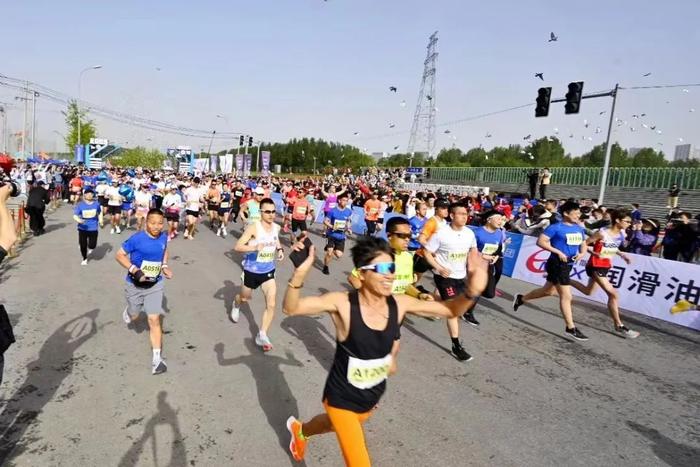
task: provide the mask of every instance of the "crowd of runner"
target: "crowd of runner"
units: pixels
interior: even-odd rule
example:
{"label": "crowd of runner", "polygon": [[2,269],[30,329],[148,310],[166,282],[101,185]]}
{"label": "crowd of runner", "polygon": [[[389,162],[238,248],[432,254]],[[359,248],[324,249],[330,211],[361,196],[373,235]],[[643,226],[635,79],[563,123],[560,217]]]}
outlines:
{"label": "crowd of runner", "polygon": [[[606,293],[613,331],[624,338],[636,338],[640,334],[624,325],[619,311],[618,294],[606,277],[615,255],[630,263],[627,252],[650,254],[659,242],[659,222],[635,217],[634,209],[598,207],[592,200],[524,200],[518,203],[495,194],[472,193],[448,194],[403,190],[401,174],[346,174],[319,179],[251,178],[212,174],[190,175],[134,169],[96,169],[70,168],[41,175],[46,182],[61,187],[65,198],[73,205],[82,265],[87,265],[101,229],[113,236],[129,232],[115,258],[126,271],[124,322],[131,323],[145,313],[149,323],[152,352],[152,375],[166,371],[161,325],[164,279],[173,277],[168,262],[168,242],[197,240],[199,229],[208,228],[224,239],[233,228],[241,233],[233,249],[243,255],[240,293],[236,294],[230,317],[235,324],[240,318],[240,308],[260,288],[266,301],[255,342],[264,353],[273,350],[271,336],[276,309],[276,262],[289,255],[296,269],[287,284],[282,309],[289,316],[329,313],[336,328],[337,349],[323,393],[324,412],[302,423],[294,414],[288,420],[291,456],[302,461],[309,437],[335,431],[347,466],[370,466],[361,425],[371,414],[385,390],[387,377],[397,371],[401,325],[406,314],[445,320],[452,355],[461,362],[473,359],[460,340],[460,320],[479,327],[474,311],[479,300],[496,297],[510,231],[538,237],[538,246],[551,254],[545,266],[547,284],[513,300],[514,311],[536,299],[558,295],[566,335],[577,340],[589,339],[574,323],[571,287],[589,296],[597,286]],[[361,208],[365,215],[350,252],[354,268],[347,279],[354,292],[331,292],[318,296],[302,296],[301,292],[316,255],[308,234],[312,230],[325,238],[322,273],[329,274],[334,263],[346,253],[348,237],[358,230],[352,208]],[[691,226],[691,215],[682,213],[660,242],[666,252],[665,239],[681,231],[677,254],[684,261],[697,260],[697,230]],[[585,285],[570,278],[572,265],[590,252],[586,270],[589,280]],[[279,193],[284,205],[281,216],[272,194]],[[292,247],[285,251],[280,236],[289,235]],[[695,234],[690,245],[686,230]]]}

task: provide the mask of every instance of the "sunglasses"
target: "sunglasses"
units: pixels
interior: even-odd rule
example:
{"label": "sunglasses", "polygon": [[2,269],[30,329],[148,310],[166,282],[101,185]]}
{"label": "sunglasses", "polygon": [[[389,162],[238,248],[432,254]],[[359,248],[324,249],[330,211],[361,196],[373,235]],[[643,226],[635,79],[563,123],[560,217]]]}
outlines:
{"label": "sunglasses", "polygon": [[388,235],[397,237],[400,239],[406,240],[411,238],[413,234],[409,233],[403,233],[393,232]]}
{"label": "sunglasses", "polygon": [[275,214],[276,211],[274,210],[262,210],[260,211],[264,214]]}
{"label": "sunglasses", "polygon": [[362,270],[370,270],[375,272],[379,274],[383,274],[385,275],[394,273],[396,269],[395,262],[383,262],[381,263],[377,263],[364,266],[357,269]]}

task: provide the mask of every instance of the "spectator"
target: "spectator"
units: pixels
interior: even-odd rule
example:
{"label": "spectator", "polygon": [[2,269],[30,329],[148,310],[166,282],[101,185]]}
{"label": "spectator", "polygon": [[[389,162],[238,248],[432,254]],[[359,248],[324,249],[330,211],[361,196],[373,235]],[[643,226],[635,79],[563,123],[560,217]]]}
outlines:
{"label": "spectator", "polygon": [[[17,237],[12,218],[6,203],[13,189],[10,184],[6,184],[0,187],[0,264],[16,241]],[[4,364],[4,352],[14,340],[12,333],[12,329],[4,307],[0,306],[0,323],[2,323],[0,341],[0,384],[2,383]]]}
{"label": "spectator", "polygon": [[680,191],[679,186],[675,183],[673,183],[668,191],[668,203],[667,208],[673,209],[677,208]]}
{"label": "spectator", "polygon": [[640,210],[639,209],[639,204],[637,203],[632,203],[631,205],[633,209],[631,211],[631,217],[633,221],[633,223],[636,222],[640,221],[642,218],[642,214]]}
{"label": "spectator", "polygon": [[543,205],[539,204],[534,206],[530,212],[524,212],[517,221],[513,223],[513,229],[518,232],[525,235],[537,237],[549,226],[552,215]]}
{"label": "spectator", "polygon": [[697,247],[697,233],[690,223],[691,215],[687,212],[675,213],[668,221],[663,242],[663,258],[676,261],[679,259],[684,262],[691,262],[695,255],[695,251]]}
{"label": "spectator", "polygon": [[540,174],[540,185],[539,189],[540,195],[540,199],[546,199],[546,194],[547,188],[551,182],[551,178],[552,174],[548,167],[544,167]]}
{"label": "spectator", "polygon": [[45,223],[44,214],[46,205],[50,202],[49,192],[45,188],[45,183],[42,181],[38,181],[36,185],[31,188],[28,194],[27,205],[26,210],[30,218],[30,228],[35,236],[43,235]]}
{"label": "spectator", "polygon": [[648,256],[650,255],[657,242],[659,233],[658,222],[654,219],[644,219],[639,222],[633,224],[632,231],[627,249],[631,253]]}

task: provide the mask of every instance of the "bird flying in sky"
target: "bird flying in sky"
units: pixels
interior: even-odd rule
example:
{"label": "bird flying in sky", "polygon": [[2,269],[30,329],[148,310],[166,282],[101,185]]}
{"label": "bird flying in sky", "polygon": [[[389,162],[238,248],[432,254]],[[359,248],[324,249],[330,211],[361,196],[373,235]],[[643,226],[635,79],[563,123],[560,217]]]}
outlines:
{"label": "bird flying in sky", "polygon": [[534,76],[541,79],[543,81],[544,81],[543,74],[544,73],[535,73],[535,75]]}
{"label": "bird flying in sky", "polygon": [[554,32],[550,32],[550,38],[548,42],[554,42],[558,40],[558,36],[556,36]]}

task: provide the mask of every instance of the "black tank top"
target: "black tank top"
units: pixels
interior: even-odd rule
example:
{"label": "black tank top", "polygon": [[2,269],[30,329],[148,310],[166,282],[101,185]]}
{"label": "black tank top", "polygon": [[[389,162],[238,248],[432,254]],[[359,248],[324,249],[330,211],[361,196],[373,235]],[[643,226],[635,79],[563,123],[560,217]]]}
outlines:
{"label": "black tank top", "polygon": [[361,316],[358,291],[349,292],[350,310],[349,334],[344,342],[336,341],[337,345],[333,363],[326,382],[323,398],[333,407],[349,410],[358,413],[363,413],[372,409],[378,402],[386,389],[386,380],[391,362],[391,349],[399,331],[397,304],[393,296],[386,297],[389,313],[386,329],[379,331],[369,328],[365,323]]}

